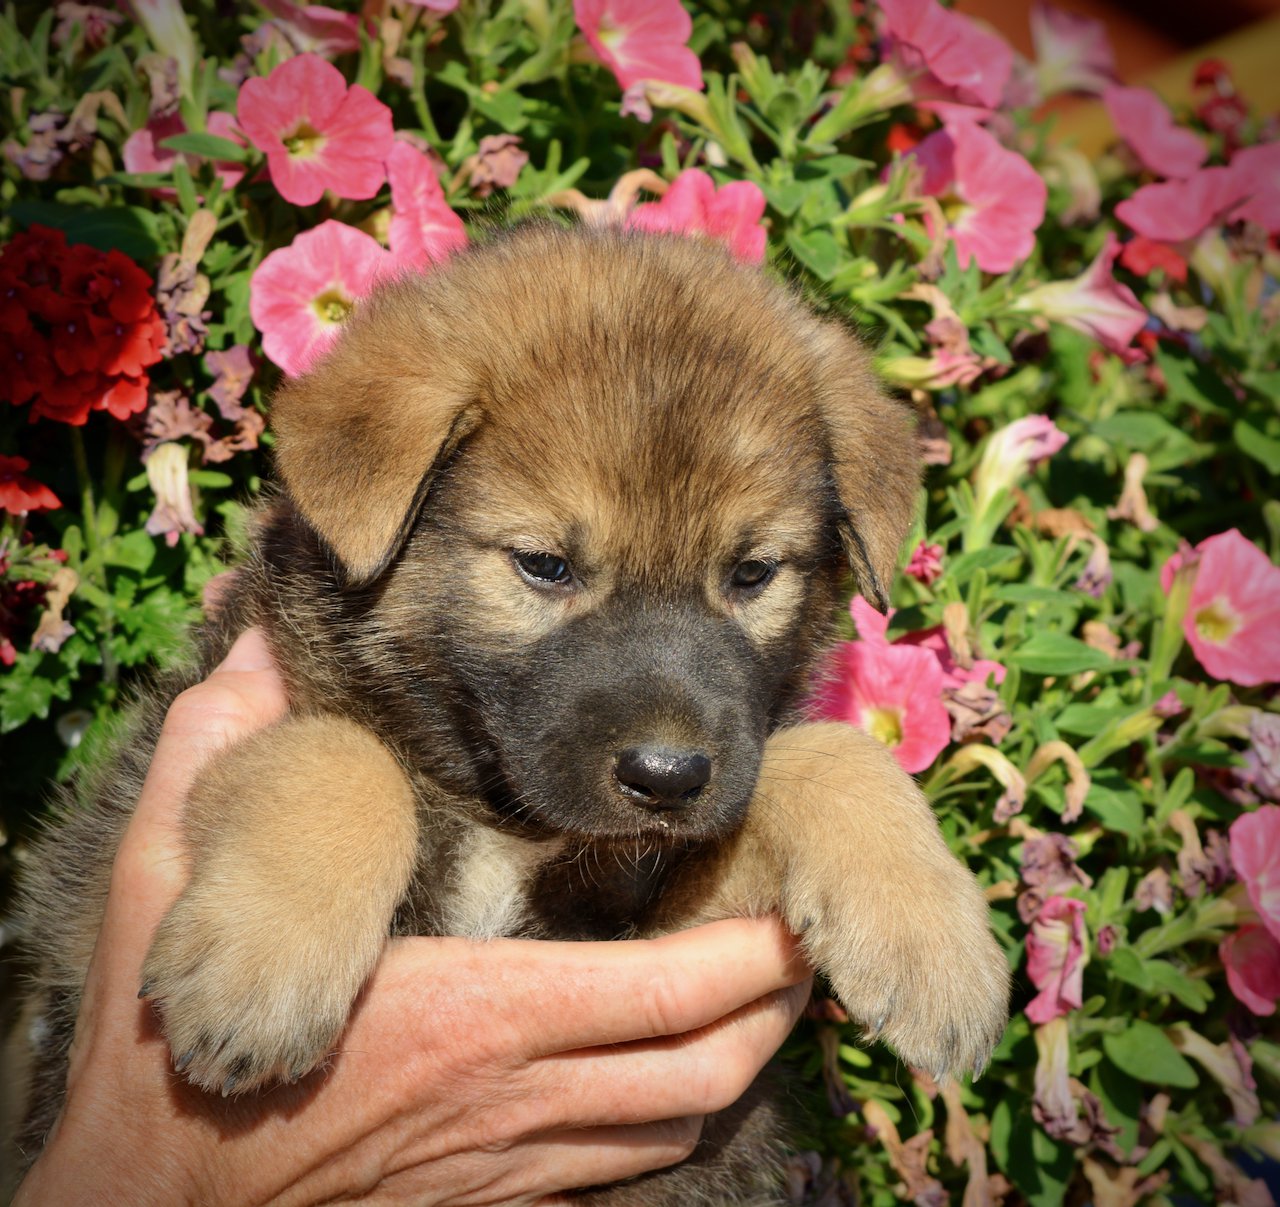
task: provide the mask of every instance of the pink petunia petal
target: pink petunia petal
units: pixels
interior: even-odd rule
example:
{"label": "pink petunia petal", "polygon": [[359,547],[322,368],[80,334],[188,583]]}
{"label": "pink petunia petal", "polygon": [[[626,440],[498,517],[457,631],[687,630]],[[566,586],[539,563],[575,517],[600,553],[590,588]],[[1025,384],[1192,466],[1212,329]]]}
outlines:
{"label": "pink petunia petal", "polygon": [[1208,157],[1208,148],[1203,139],[1190,130],[1177,125],[1165,103],[1151,89],[1110,85],[1103,91],[1103,100],[1118,133],[1148,170],[1165,177],[1184,178],[1194,173]]}

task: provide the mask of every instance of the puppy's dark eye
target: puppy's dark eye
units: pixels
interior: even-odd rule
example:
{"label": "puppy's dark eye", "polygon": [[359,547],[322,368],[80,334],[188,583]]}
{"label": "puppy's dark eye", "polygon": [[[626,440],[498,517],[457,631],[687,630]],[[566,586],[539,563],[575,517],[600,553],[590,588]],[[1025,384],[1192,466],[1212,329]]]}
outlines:
{"label": "puppy's dark eye", "polygon": [[754,590],[762,588],[773,576],[777,569],[777,563],[760,559],[749,559],[741,562],[734,568],[730,581],[732,587],[741,590]]}
{"label": "puppy's dark eye", "polygon": [[514,550],[511,555],[521,575],[536,584],[564,584],[570,581],[572,574],[571,568],[566,560],[554,554],[543,552]]}

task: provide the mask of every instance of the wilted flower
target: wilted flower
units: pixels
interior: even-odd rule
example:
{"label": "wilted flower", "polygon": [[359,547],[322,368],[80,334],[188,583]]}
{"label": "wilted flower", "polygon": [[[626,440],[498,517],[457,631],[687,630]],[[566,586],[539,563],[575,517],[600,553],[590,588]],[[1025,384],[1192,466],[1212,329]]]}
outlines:
{"label": "wilted flower", "polygon": [[1018,484],[1025,475],[1060,450],[1069,439],[1046,415],[1031,415],[1015,421],[991,434],[973,478],[977,512],[982,512],[1001,490],[1007,490]]}
{"label": "wilted flower", "polygon": [[937,222],[926,212],[926,223],[933,238],[946,238],[954,243],[958,262],[963,268],[973,259],[984,272],[1004,273],[1029,256],[1035,245],[1035,231],[1043,221],[1048,187],[1024,157],[1002,146],[992,134],[972,121],[950,121],[922,141],[911,154],[924,170],[920,188],[925,195],[948,197],[946,230],[933,229]]}
{"label": "wilted flower", "polygon": [[1027,1006],[1026,1014],[1033,1023],[1044,1024],[1082,1005],[1082,980],[1084,968],[1088,962],[1087,937],[1084,922],[1085,902],[1072,898],[1053,896],[1046,900],[1032,925],[1027,940],[1027,969],[1029,978],[1040,992]]}
{"label": "wilted flower", "polygon": [[146,466],[148,480],[156,499],[156,505],[144,528],[151,535],[163,535],[168,546],[175,546],[182,532],[203,535],[203,527],[195,517],[188,474],[188,453],[186,447],[175,442],[159,444],[147,459]]}
{"label": "wilted flower", "polygon": [[1177,124],[1165,103],[1150,89],[1112,84],[1103,91],[1103,100],[1119,135],[1132,150],[1145,168],[1161,177],[1182,178],[1192,175],[1208,158],[1208,148],[1203,139],[1190,130]]}
{"label": "wilted flower", "polygon": [[129,0],[124,6],[142,24],[151,43],[160,53],[176,61],[181,92],[185,95],[191,94],[195,64],[198,56],[194,38],[180,0]]}
{"label": "wilted flower", "polygon": [[913,551],[910,559],[904,570],[907,575],[928,586],[941,577],[943,571],[942,564],[943,547],[938,544],[929,544],[921,540]]}
{"label": "wilted flower", "polygon": [[1122,354],[1128,349],[1134,337],[1147,323],[1148,314],[1131,290],[1113,277],[1112,268],[1121,247],[1113,232],[1108,232],[1104,245],[1092,263],[1080,276],[1064,281],[1055,281],[1030,290],[1018,297],[1014,304],[1014,309],[1039,315],[1079,330],[1101,342],[1110,351]]}
{"label": "wilted flower", "polygon": [[370,235],[330,219],[296,237],[292,244],[269,254],[254,272],[250,285],[250,312],[255,325],[263,334],[263,351],[290,376],[299,374],[334,341],[342,323],[358,300],[367,295],[379,278],[392,270],[389,255]]}
{"label": "wilted flower", "polygon": [[342,12],[324,5],[300,4],[290,0],[261,0],[262,7],[273,15],[272,25],[283,33],[296,52],[315,52],[329,59],[340,53],[359,52],[361,19],[358,14]]}
{"label": "wilted flower", "polygon": [[1246,767],[1236,772],[1238,781],[1255,795],[1264,799],[1280,801],[1280,714],[1259,711],[1253,713],[1249,728],[1250,745],[1244,752]]}
{"label": "wilted flower", "polygon": [[1153,910],[1162,915],[1170,914],[1173,906],[1173,886],[1168,872],[1162,868],[1156,868],[1144,875],[1135,889],[1134,898],[1135,908],[1140,911]]}
{"label": "wilted flower", "polygon": [[469,184],[479,197],[488,197],[496,188],[509,188],[515,184],[523,167],[528,163],[529,156],[520,146],[520,136],[512,134],[490,135],[481,139],[476,153],[470,160]]}
{"label": "wilted flower", "polygon": [[[1024,839],[1021,857],[1021,879],[1034,893],[1020,896],[1018,902],[1019,913],[1024,923],[1030,924],[1043,906],[1045,899],[1077,886],[1091,887],[1093,880],[1076,862],[1078,847],[1072,839],[1057,831],[1043,833],[1033,833]],[[1030,898],[1024,906],[1024,898]]]}
{"label": "wilted flower", "polygon": [[692,20],[678,0],[574,0],[574,15],[578,26],[600,61],[611,70],[624,91],[641,80],[662,81],[694,90],[703,89],[701,65],[696,54],[686,45],[692,32]]}
{"label": "wilted flower", "polygon": [[32,511],[60,509],[62,503],[48,487],[24,474],[30,463],[23,457],[0,455],[0,509],[11,514],[22,515]]}
{"label": "wilted flower", "polygon": [[1177,1050],[1201,1064],[1226,1092],[1232,1104],[1234,1122],[1241,1127],[1248,1127],[1257,1121],[1260,1113],[1260,1105],[1252,1072],[1252,1062],[1246,1048],[1239,1043],[1214,1044],[1185,1024],[1178,1024],[1170,1029],[1169,1034]]}
{"label": "wilted flower", "polygon": [[348,87],[341,71],[319,56],[308,52],[286,60],[265,77],[247,79],[240,90],[237,105],[238,122],[254,146],[266,153],[272,180],[284,199],[295,205],[314,205],[327,189],[344,198],[365,199],[374,196],[386,180],[385,162],[393,147],[392,111],[359,84]]}
{"label": "wilted flower", "polygon": [[238,418],[243,410],[241,402],[251,383],[255,370],[252,354],[248,345],[237,344],[225,350],[207,352],[204,357],[205,368],[213,375],[214,381],[208,392],[224,418],[233,421]]}
{"label": "wilted flower", "polygon": [[59,22],[52,32],[52,43],[60,48],[72,40],[75,29],[79,27],[86,46],[96,49],[104,45],[113,27],[119,25],[124,19],[122,14],[100,6],[78,3],[73,0],[61,0],[54,9]]}
{"label": "wilted flower", "polygon": [[1202,845],[1195,823],[1188,814],[1181,810],[1175,810],[1168,819],[1168,825],[1181,837],[1181,847],[1177,858],[1182,890],[1188,897],[1195,898],[1206,892],[1216,892],[1232,879],[1232,859],[1227,844],[1219,830],[1210,828]]}
{"label": "wilted flower", "polygon": [[935,0],[881,0],[885,31],[891,39],[887,57],[896,61],[902,74],[911,76],[928,75],[911,83],[917,100],[940,100],[992,109],[1000,104],[1012,67],[1012,50],[1001,37],[976,25],[971,19],[943,7]]}
{"label": "wilted flower", "polygon": [[391,184],[392,215],[389,234],[391,254],[397,267],[421,270],[434,263],[441,263],[456,250],[466,245],[467,237],[462,219],[448,205],[433,162],[426,154],[405,142],[396,140],[387,159],[387,173]]}
{"label": "wilted flower", "polygon": [[1046,98],[1061,92],[1100,93],[1115,78],[1116,68],[1114,54],[1103,22],[1037,0],[1032,6],[1030,16],[1031,35],[1036,55],[1036,75],[1041,96]]}
{"label": "wilted flower", "polygon": [[1264,926],[1246,925],[1225,937],[1220,943],[1219,953],[1232,994],[1256,1016],[1269,1016],[1275,1013],[1276,1002],[1280,999],[1280,943]]}
{"label": "wilted flower", "polygon": [[[1195,548],[1197,563],[1183,619],[1183,631],[1199,662],[1213,677],[1249,686],[1280,681],[1280,641],[1275,640],[1280,628],[1280,571],[1261,550],[1234,528],[1207,538]],[[1176,554],[1162,570],[1162,582],[1167,593],[1171,588]]]}
{"label": "wilted flower", "polygon": [[687,234],[703,234],[722,240],[738,259],[758,264],[764,256],[767,235],[760,223],[766,204],[765,197],[757,185],[749,181],[733,181],[717,189],[710,175],[700,169],[692,168],[681,172],[670,185],[659,202],[639,204],[628,216],[625,224],[631,228],[652,231],[671,231]]}

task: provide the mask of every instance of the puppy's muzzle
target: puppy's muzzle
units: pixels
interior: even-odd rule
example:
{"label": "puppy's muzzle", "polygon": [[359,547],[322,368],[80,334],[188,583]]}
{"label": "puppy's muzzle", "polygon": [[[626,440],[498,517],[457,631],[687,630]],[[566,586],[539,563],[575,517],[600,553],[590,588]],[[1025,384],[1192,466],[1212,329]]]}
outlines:
{"label": "puppy's muzzle", "polygon": [[655,812],[682,809],[692,804],[712,777],[712,760],[704,751],[649,744],[632,747],[618,753],[614,768],[614,777],[624,798]]}

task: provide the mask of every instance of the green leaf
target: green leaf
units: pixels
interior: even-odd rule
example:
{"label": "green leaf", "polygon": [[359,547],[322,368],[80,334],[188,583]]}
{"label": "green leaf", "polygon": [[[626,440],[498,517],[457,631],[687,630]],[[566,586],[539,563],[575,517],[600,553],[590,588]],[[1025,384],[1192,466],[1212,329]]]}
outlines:
{"label": "green leaf", "polygon": [[244,162],[248,160],[250,153],[249,149],[232,140],[207,133],[190,132],[171,136],[160,141],[160,147],[180,153],[189,154],[216,161]]}
{"label": "green leaf", "polygon": [[1127,1029],[1121,1033],[1104,1035],[1103,1044],[1107,1056],[1118,1069],[1136,1079],[1153,1085],[1195,1089],[1200,1081],[1193,1067],[1182,1056],[1160,1028],[1144,1020],[1133,1020]]}
{"label": "green leaf", "polygon": [[1144,811],[1141,799],[1136,792],[1115,790],[1094,778],[1084,802],[1086,808],[1097,817],[1106,829],[1135,838],[1141,833],[1144,817]]}
{"label": "green leaf", "polygon": [[823,280],[831,280],[845,255],[836,239],[825,230],[813,230],[803,234],[793,229],[787,232],[786,244],[802,263]]}
{"label": "green leaf", "polygon": [[1075,1164],[1073,1150],[1052,1140],[1034,1121],[1025,1099],[1016,1112],[1006,1095],[996,1106],[991,1118],[990,1147],[1000,1168],[1033,1207],[1060,1207]]}
{"label": "green leaf", "polygon": [[1090,1071],[1088,1086],[1102,1103],[1107,1122],[1121,1129],[1116,1139],[1121,1149],[1127,1153],[1131,1152],[1137,1143],[1140,1111],[1143,1104],[1142,1092],[1136,1081],[1124,1075],[1104,1059]]}
{"label": "green leaf", "polygon": [[1123,444],[1135,451],[1149,452],[1164,445],[1184,445],[1189,446],[1193,443],[1185,433],[1156,412],[1128,411],[1114,414],[1095,423],[1092,428],[1093,433],[1111,444]]}
{"label": "green leaf", "polygon": [[1280,441],[1263,433],[1245,420],[1237,420],[1233,426],[1233,436],[1238,447],[1247,455],[1258,461],[1272,474],[1280,474]]}
{"label": "green leaf", "polygon": [[795,214],[807,196],[810,188],[808,184],[792,180],[775,183],[762,182],[760,186],[770,206],[779,213],[788,216]]}
{"label": "green leaf", "polygon": [[71,244],[84,243],[104,251],[116,249],[135,259],[154,259],[162,253],[157,216],[147,210],[132,206],[112,206],[93,210],[36,200],[17,200],[9,208],[9,213],[23,228],[37,223],[63,230]]}
{"label": "green leaf", "polygon": [[1117,947],[1107,961],[1106,966],[1109,972],[1118,979],[1143,991],[1148,991],[1151,987],[1151,978],[1147,970],[1147,964],[1132,949],[1125,947]]}
{"label": "green leaf", "polygon": [[1093,737],[1100,733],[1115,721],[1129,714],[1131,709],[1126,707],[1110,708],[1094,704],[1072,703],[1065,708],[1052,720],[1059,733],[1082,737]]}
{"label": "green leaf", "polygon": [[1026,671],[1044,675],[1068,675],[1090,670],[1099,670],[1112,667],[1116,664],[1106,653],[1093,648],[1078,639],[1065,634],[1050,632],[1036,632],[1009,656],[1009,660]]}
{"label": "green leaf", "polygon": [[1146,967],[1152,987],[1157,992],[1168,993],[1189,1009],[1197,1013],[1203,1013],[1213,998],[1213,992],[1203,981],[1189,977],[1168,961],[1157,959],[1146,960]]}

